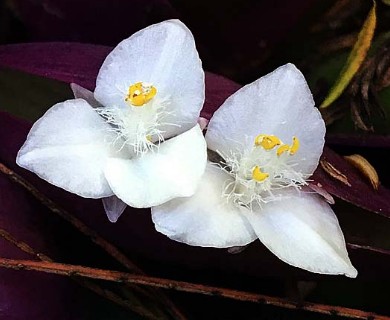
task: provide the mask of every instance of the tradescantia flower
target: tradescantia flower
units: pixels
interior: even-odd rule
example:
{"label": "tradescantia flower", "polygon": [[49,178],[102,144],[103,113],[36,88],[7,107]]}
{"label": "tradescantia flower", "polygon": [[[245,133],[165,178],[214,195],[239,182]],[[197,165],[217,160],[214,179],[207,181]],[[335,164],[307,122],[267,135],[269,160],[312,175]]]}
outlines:
{"label": "tradescantia flower", "polygon": [[72,86],[77,95],[85,98],[70,100],[57,104],[47,111],[33,126],[17,157],[17,163],[55,185],[86,198],[102,198],[110,221],[116,221],[127,205],[135,207],[147,207],[158,205],[176,197],[189,196],[193,194],[206,166],[206,144],[201,130],[196,123],[204,101],[204,73],[195,46],[193,36],[183,23],[177,20],[169,20],[143,29],[120,43],[106,58],[99,72],[93,94],[78,86]]}
{"label": "tradescantia flower", "polygon": [[157,230],[175,240],[197,246],[224,248],[249,244],[257,238],[280,259],[287,263],[313,272],[327,274],[343,274],[349,277],[356,277],[357,272],[349,260],[344,238],[337,219],[329,205],[320,197],[303,189],[318,164],[324,145],[325,126],[320,114],[314,106],[313,98],[301,72],[293,64],[287,64],[239,90],[225,101],[210,120],[206,136],[208,148],[219,154],[222,160],[219,164],[209,162],[204,175],[196,193],[192,197],[174,199],[162,205],[152,208],[152,216]]}

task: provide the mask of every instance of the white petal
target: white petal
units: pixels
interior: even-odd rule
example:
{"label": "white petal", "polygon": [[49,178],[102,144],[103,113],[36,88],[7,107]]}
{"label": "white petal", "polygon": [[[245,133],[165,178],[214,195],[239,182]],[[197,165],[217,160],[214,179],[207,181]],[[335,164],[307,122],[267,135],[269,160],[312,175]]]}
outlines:
{"label": "white petal", "polygon": [[103,171],[107,158],[119,155],[112,148],[112,142],[115,138],[112,132],[108,131],[109,126],[84,100],[70,100],[57,104],[48,110],[33,126],[25,143],[20,150],[17,157],[17,164],[35,173],[47,181],[70,192],[75,193],[83,197],[96,198],[111,196],[113,193],[106,180]]}
{"label": "white petal", "polygon": [[168,101],[169,105],[166,110],[170,113],[164,116],[164,122],[181,125],[181,127],[173,126],[162,126],[161,130],[166,131],[164,136],[169,137],[187,130],[195,125],[204,101],[204,74],[198,54],[195,47],[193,36],[186,26],[178,20],[169,20],[148,27],[134,34],[129,38],[123,41],[108,55],[101,68],[97,78],[95,96],[97,100],[107,107],[129,107],[125,100],[130,85],[141,81],[153,84],[157,90],[157,94],[152,101]]}
{"label": "white petal", "polygon": [[286,64],[267,75],[242,88],[226,100],[222,106],[215,112],[209,123],[206,138],[209,148],[215,151],[217,150],[228,154],[230,150],[244,151],[253,146],[254,138],[259,134],[270,134],[278,136],[285,144],[291,144],[293,135],[300,140],[300,148],[293,158],[300,164],[294,169],[310,175],[317,167],[324,143],[325,127],[324,122],[317,108],[314,107],[314,102],[309,88],[302,73],[292,64]]}
{"label": "white petal", "polygon": [[177,197],[190,196],[194,193],[203,173],[205,169],[207,156],[206,149],[206,144],[201,130],[197,124],[194,128],[176,137],[162,143],[157,151],[151,151],[135,159],[129,160],[113,158],[108,161],[105,171],[105,174],[111,188],[118,197],[132,207],[141,208],[158,205]]}
{"label": "white petal", "polygon": [[75,83],[71,83],[70,86],[72,91],[75,98],[76,99],[82,99],[88,102],[89,105],[93,107],[98,107],[102,105],[94,98],[94,93],[91,91]]}
{"label": "white petal", "polygon": [[114,196],[103,198],[102,200],[105,211],[110,222],[115,223],[122,214],[128,205],[114,195]]}
{"label": "white petal", "polygon": [[254,241],[257,237],[250,225],[242,215],[240,209],[221,196],[224,189],[224,184],[231,179],[229,175],[214,165],[208,164],[204,175],[195,194],[191,197],[174,199],[162,205],[152,208],[152,217],[156,230],[166,235],[170,238],[177,241],[196,246],[224,248],[235,246],[242,246]]}
{"label": "white petal", "polygon": [[312,272],[326,274],[344,274],[349,277],[357,277],[357,272],[350,262],[346,248],[344,237],[336,216],[328,204],[315,194],[284,192],[280,201],[273,201],[263,205],[263,208],[246,215],[249,221],[263,244],[279,258],[289,264]]}

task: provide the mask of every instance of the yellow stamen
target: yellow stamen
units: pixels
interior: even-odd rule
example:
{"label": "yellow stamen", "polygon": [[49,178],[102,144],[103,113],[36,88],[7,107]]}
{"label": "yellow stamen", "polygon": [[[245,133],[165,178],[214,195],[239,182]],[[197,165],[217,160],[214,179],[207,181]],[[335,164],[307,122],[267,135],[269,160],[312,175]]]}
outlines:
{"label": "yellow stamen", "polygon": [[291,146],[286,144],[281,145],[277,150],[277,155],[279,156],[288,151],[290,155],[294,155],[298,150],[300,146],[300,143],[298,138],[294,136],[293,139],[292,145]]}
{"label": "yellow stamen", "polygon": [[293,142],[291,147],[289,151],[290,155],[294,155],[298,150],[300,146],[300,143],[298,138],[294,136],[293,138]]}
{"label": "yellow stamen", "polygon": [[283,154],[283,153],[288,151],[290,150],[290,146],[286,144],[281,145],[279,148],[278,146],[277,152],[277,156],[279,156]]}
{"label": "yellow stamen", "polygon": [[270,150],[274,148],[276,146],[281,144],[281,142],[279,138],[273,135],[267,135],[261,134],[255,137],[255,145],[257,146],[261,146],[266,150]]}
{"label": "yellow stamen", "polygon": [[129,87],[128,95],[126,96],[125,101],[130,103],[132,105],[138,107],[140,107],[147,103],[156,95],[157,91],[157,90],[154,86],[150,85],[145,85],[145,84],[141,82],[137,82]]}
{"label": "yellow stamen", "polygon": [[269,174],[267,173],[262,172],[259,166],[255,166],[252,172],[252,178],[258,182],[262,182],[263,181],[269,177]]}

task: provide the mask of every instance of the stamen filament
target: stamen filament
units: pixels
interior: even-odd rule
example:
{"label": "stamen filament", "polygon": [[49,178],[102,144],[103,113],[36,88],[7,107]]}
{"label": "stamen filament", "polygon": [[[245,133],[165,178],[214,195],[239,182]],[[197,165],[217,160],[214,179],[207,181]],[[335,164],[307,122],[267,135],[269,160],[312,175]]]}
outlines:
{"label": "stamen filament", "polygon": [[[300,164],[287,155],[293,155],[299,150],[300,142],[297,137],[293,136],[291,144],[284,144],[282,140],[273,135],[259,134],[254,140],[254,146],[243,153],[232,150],[227,154],[217,151],[225,161],[220,165],[221,169],[230,175],[232,179],[227,180],[224,186],[223,194],[228,201],[232,201],[236,206],[244,206],[251,210],[253,202],[261,205],[276,200],[280,195],[272,192],[287,188],[294,188],[298,190],[306,184],[307,175],[294,168]],[[287,156],[282,156],[285,152]]]}

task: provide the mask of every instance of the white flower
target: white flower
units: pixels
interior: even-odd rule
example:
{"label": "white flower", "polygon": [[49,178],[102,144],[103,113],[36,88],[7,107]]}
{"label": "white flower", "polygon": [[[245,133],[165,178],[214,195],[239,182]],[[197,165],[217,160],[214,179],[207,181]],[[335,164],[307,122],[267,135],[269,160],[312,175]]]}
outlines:
{"label": "white flower", "polygon": [[[181,21],[171,20],[147,27],[121,42],[106,58],[99,72],[93,97],[69,100],[55,105],[44,114],[33,126],[17,157],[17,163],[58,187],[87,198],[103,198],[104,206],[111,221],[116,221],[126,206],[123,202],[134,207],[148,207],[161,204],[176,197],[193,195],[206,166],[206,143],[197,122],[204,100],[204,74],[192,34]],[[88,92],[76,86],[82,95],[88,96]]]}
{"label": "white flower", "polygon": [[219,165],[208,163],[205,173],[195,195],[191,197],[175,199],[152,209],[152,216],[157,230],[171,238],[191,245],[220,248],[246,245],[258,238],[271,251],[282,260],[294,266],[318,273],[329,274],[344,274],[350,277],[356,277],[357,272],[349,260],[344,238],[337,219],[330,207],[322,198],[301,188],[317,167],[324,145],[325,126],[320,114],[314,105],[311,93],[301,72],[293,65],[287,64],[241,89],[226,100],[224,104],[216,111],[209,124],[206,139],[209,148],[219,154],[223,160]]}

